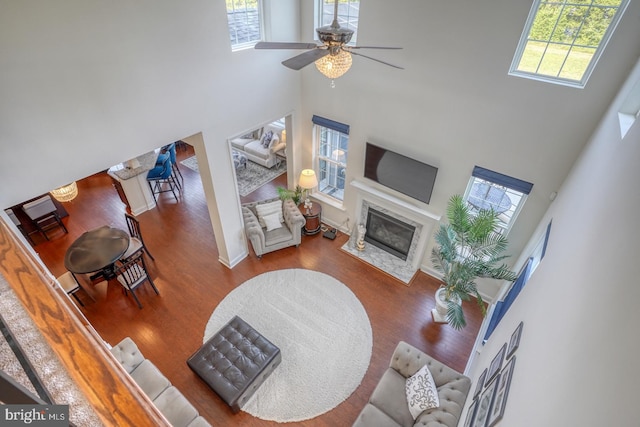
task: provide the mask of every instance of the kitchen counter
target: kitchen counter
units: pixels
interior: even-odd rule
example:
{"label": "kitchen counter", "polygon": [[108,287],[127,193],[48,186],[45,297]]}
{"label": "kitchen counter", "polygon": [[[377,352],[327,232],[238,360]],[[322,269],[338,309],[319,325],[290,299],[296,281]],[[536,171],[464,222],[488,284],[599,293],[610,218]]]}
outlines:
{"label": "kitchen counter", "polygon": [[126,197],[126,201],[132,213],[136,215],[148,210],[155,208],[156,203],[150,188],[146,179],[148,171],[154,168],[158,156],[159,150],[155,150],[111,167],[107,172],[122,188]]}
{"label": "kitchen counter", "polygon": [[119,179],[124,180],[130,179],[136,176],[152,169],[155,165],[159,152],[153,151],[137,157],[133,159],[110,168],[108,172],[117,176]]}

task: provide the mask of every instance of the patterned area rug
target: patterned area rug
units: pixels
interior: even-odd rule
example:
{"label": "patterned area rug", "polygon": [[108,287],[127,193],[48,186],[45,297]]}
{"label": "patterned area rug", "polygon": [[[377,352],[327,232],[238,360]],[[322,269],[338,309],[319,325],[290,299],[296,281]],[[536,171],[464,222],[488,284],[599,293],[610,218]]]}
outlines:
{"label": "patterned area rug", "polygon": [[247,281],[227,295],[214,311],[206,326],[203,343],[236,315],[242,318],[281,350],[282,362],[249,399],[242,410],[258,418],[280,422],[296,422],[316,417],[334,408],[350,396],[360,384],[369,366],[372,350],[372,330],[366,311],[358,299],[347,286],[327,274],[303,269],[284,269],[261,274]]}
{"label": "patterned area rug", "polygon": [[[286,161],[281,161],[278,166],[267,168],[252,162],[248,160],[245,168],[241,166],[236,172],[236,177],[238,185],[239,193],[243,198],[263,185],[281,175],[287,171]],[[181,164],[196,172],[199,172],[196,156],[193,156],[181,161]]]}

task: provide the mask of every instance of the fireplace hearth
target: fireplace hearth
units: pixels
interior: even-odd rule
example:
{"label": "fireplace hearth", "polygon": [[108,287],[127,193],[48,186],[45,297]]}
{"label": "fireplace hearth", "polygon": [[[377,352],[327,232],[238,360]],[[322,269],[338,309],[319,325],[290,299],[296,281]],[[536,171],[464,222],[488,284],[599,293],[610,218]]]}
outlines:
{"label": "fireplace hearth", "polygon": [[[351,239],[343,246],[343,250],[372,265],[398,279],[408,285],[413,278],[419,267],[420,249],[418,244],[421,239],[423,225],[404,216],[395,211],[373,203],[367,200],[362,200],[359,223],[366,226],[365,240],[366,244],[364,250],[359,250],[356,245],[357,233],[353,234]],[[380,241],[387,241],[384,245]]]}

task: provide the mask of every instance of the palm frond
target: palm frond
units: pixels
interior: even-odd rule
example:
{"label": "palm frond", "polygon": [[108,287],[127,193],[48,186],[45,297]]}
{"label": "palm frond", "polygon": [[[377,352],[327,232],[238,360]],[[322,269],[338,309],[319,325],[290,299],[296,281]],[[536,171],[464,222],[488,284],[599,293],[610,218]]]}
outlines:
{"label": "palm frond", "polygon": [[468,230],[470,226],[470,219],[471,217],[468,205],[460,195],[453,195],[449,201],[447,208],[447,218],[452,228],[459,232]]}
{"label": "palm frond", "polygon": [[448,305],[446,318],[448,322],[454,329],[459,330],[463,329],[466,325],[466,319],[461,305],[449,301]]}

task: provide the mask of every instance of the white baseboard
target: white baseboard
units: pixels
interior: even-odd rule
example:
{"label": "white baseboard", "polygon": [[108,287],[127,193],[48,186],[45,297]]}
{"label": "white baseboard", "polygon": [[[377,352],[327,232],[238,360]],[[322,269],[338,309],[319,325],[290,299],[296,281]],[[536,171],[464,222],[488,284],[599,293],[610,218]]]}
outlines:
{"label": "white baseboard", "polygon": [[245,252],[236,257],[230,262],[228,260],[224,259],[221,257],[219,257],[218,261],[227,267],[227,268],[231,269],[234,267],[248,256],[249,254],[246,250]]}

